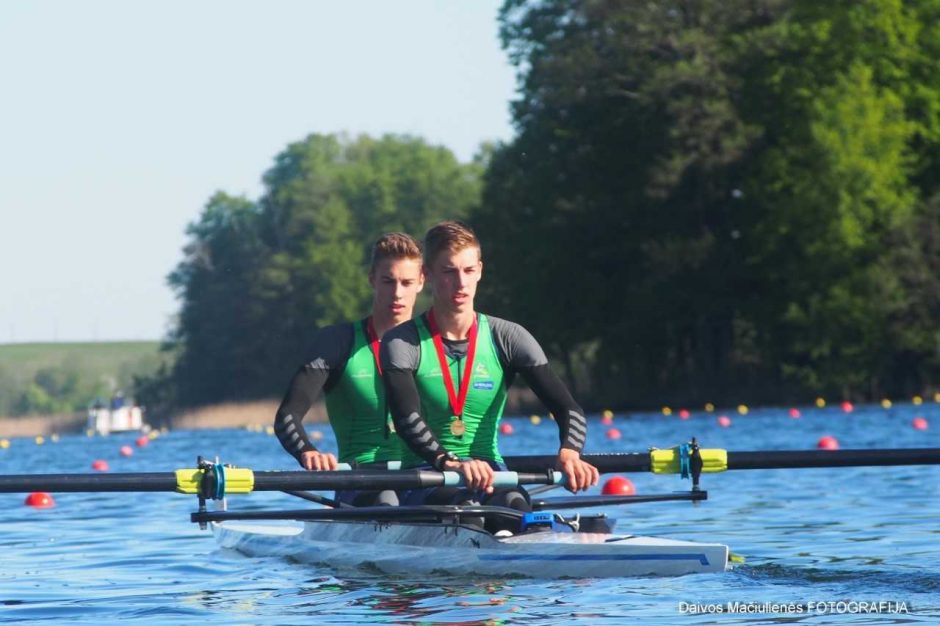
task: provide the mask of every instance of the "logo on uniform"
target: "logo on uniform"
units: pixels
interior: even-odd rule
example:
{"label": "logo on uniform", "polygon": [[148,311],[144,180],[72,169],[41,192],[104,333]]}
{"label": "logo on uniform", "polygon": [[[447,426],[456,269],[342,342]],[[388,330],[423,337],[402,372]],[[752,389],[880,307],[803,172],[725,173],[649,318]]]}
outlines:
{"label": "logo on uniform", "polygon": [[489,377],[489,373],[484,363],[477,363],[474,369],[474,375],[481,377]]}
{"label": "logo on uniform", "polygon": [[360,369],[351,375],[351,377],[356,379],[363,378],[370,378],[374,375],[369,370],[365,369]]}
{"label": "logo on uniform", "polygon": [[494,382],[490,380],[485,381],[477,381],[473,383],[473,388],[480,390],[492,390],[494,387]]}

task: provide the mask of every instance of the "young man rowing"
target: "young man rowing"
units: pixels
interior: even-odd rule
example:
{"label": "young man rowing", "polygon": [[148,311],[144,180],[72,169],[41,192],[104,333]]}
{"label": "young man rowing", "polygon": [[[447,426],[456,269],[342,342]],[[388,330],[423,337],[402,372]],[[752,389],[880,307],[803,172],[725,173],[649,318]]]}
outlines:
{"label": "young man rowing", "polygon": [[[380,337],[389,329],[411,319],[417,294],[424,288],[420,247],[412,237],[400,233],[391,233],[382,236],[373,246],[371,267],[368,278],[373,290],[372,314],[363,320],[322,328],[314,338],[313,359],[299,370],[293,379],[275,417],[275,431],[283,447],[296,458],[302,467],[309,470],[335,470],[338,458],[330,453],[319,451],[310,441],[302,424],[302,419],[320,392],[325,394],[328,415],[337,440],[339,461],[362,467],[399,460],[402,448],[399,439],[389,426],[381,370],[378,365]],[[360,506],[375,504],[398,504],[394,491],[337,492],[337,500]]]}
{"label": "young man rowing", "polygon": [[395,327],[382,338],[381,359],[388,403],[398,434],[408,447],[403,456],[403,467],[428,465],[439,470],[457,470],[465,476],[469,492],[443,488],[404,493],[404,504],[462,502],[481,494],[485,502],[529,510],[528,498],[523,489],[494,494],[492,473],[503,466],[497,443],[498,432],[508,388],[518,372],[555,417],[561,436],[556,468],[565,471],[568,489],[575,492],[597,484],[599,471],[579,457],[586,438],[586,422],[583,412],[551,369],[543,351],[534,338],[520,325],[474,311],[474,298],[482,273],[481,247],[474,233],[465,225],[451,221],[435,225],[425,236],[425,275],[431,286],[433,301],[431,309],[417,319]]}

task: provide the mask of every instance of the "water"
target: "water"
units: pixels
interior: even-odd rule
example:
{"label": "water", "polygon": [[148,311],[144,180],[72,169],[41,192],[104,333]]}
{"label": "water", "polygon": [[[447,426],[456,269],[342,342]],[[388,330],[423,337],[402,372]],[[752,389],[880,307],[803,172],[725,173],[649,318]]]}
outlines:
{"label": "water", "polygon": [[[425,576],[391,577],[368,571],[336,571],[279,558],[248,558],[217,547],[212,535],[187,521],[196,498],[173,494],[56,494],[56,508],[38,511],[22,505],[24,495],[0,493],[0,622],[92,624],[267,624],[430,623],[621,624],[628,618],[652,624],[758,623],[936,623],[940,616],[940,526],[938,522],[939,467],[913,467],[743,471],[703,476],[710,500],[698,506],[679,502],[639,505],[606,511],[619,520],[618,531],[727,543],[747,560],[730,572],[679,577],[549,581]],[[802,419],[790,419],[785,409],[768,409],[732,416],[731,428],[719,428],[713,415],[695,414],[687,421],[655,415],[618,416],[614,421],[624,437],[609,441],[597,415],[591,421],[589,452],[642,450],[651,445],[667,447],[696,435],[704,446],[739,450],[812,448],[824,433],[837,437],[843,448],[940,446],[940,404],[891,408],[861,407],[848,416],[837,409],[804,409]],[[199,454],[253,469],[295,469],[273,436],[243,430],[173,431],[124,459],[117,451],[134,437],[89,438],[69,435],[40,446],[27,439],[15,439],[9,449],[0,451],[0,473],[85,472],[96,458],[108,460],[112,471],[163,471],[192,466]],[[504,454],[549,453],[557,443],[557,431],[548,419],[536,426],[521,418],[511,420],[516,434],[501,439]],[[297,500],[280,494],[260,493],[230,498],[230,508],[297,507]],[[641,494],[687,488],[677,476],[630,475]],[[843,613],[863,603],[885,602],[880,613]],[[913,430],[910,420],[918,414],[933,422],[928,431]]]}

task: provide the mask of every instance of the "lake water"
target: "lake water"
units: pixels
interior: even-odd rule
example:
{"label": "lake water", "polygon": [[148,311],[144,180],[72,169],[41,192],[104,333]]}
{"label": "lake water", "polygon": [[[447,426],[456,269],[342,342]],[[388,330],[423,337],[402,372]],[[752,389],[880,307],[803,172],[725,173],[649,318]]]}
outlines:
{"label": "lake water", "polygon": [[[218,548],[212,535],[187,521],[196,498],[173,494],[55,494],[56,507],[40,511],[23,505],[25,495],[0,493],[0,622],[90,624],[273,624],[426,623],[622,624],[630,618],[649,624],[757,623],[865,624],[940,623],[940,467],[918,467],[734,471],[702,477],[710,499],[700,504],[670,502],[609,509],[620,531],[728,544],[747,561],[729,572],[678,577],[551,581],[423,576],[393,578],[370,571],[338,571],[279,558],[250,558]],[[940,404],[858,408],[849,415],[837,409],[802,409],[801,419],[790,419],[786,409],[755,410],[745,417],[731,412],[731,427],[719,427],[715,414],[695,413],[689,420],[646,414],[616,416],[622,439],[609,440],[598,416],[592,416],[588,452],[639,451],[651,446],[668,447],[697,436],[703,446],[742,450],[814,448],[821,435],[835,436],[844,448],[940,446]],[[112,471],[164,471],[193,466],[198,454],[256,470],[296,469],[273,436],[245,430],[171,431],[125,458],[118,453],[121,445],[133,445],[134,436],[95,437],[67,436],[40,446],[27,439],[13,439],[10,449],[0,450],[0,473],[90,472],[93,459],[106,459]],[[514,435],[501,437],[503,454],[552,453],[558,433],[550,420],[534,426],[527,418],[513,418]],[[260,493],[230,498],[230,508],[298,507],[298,500],[280,494]],[[688,488],[677,476],[630,475],[640,494]],[[928,430],[915,430],[910,423],[918,415],[931,421]],[[326,432],[323,446],[332,449],[328,428]]]}

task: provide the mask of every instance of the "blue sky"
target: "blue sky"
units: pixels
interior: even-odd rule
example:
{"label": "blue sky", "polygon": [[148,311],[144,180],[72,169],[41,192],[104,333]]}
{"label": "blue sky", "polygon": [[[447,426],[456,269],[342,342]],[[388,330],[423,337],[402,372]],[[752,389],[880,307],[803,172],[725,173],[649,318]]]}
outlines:
{"label": "blue sky", "polygon": [[461,160],[469,160],[482,141],[512,139],[509,104],[515,95],[515,74],[499,44],[496,17],[500,2],[486,0],[332,1],[60,1],[6,0],[0,4],[0,256],[0,342],[153,339],[162,338],[178,306],[164,279],[182,257],[186,228],[216,189],[257,199],[261,192],[260,178],[281,149],[313,132],[410,133],[451,148]]}

